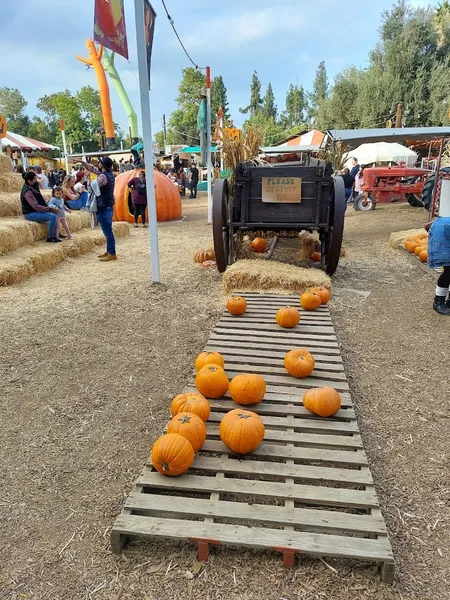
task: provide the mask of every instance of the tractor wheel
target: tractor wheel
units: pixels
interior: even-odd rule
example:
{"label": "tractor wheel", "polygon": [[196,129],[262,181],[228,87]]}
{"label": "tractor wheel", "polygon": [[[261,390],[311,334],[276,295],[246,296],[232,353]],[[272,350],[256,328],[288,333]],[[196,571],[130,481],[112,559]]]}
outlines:
{"label": "tractor wheel", "polygon": [[435,183],[435,176],[432,176],[425,182],[423,187],[422,194],[422,204],[426,210],[429,210],[431,205],[433,194],[434,187]]}
{"label": "tractor wheel", "polygon": [[354,200],[354,209],[357,211],[365,211],[374,210],[376,206],[376,200],[370,193],[367,198],[363,193],[359,193]]}
{"label": "tractor wheel", "polygon": [[424,207],[424,204],[416,194],[405,194],[406,198],[409,204],[413,207]]}

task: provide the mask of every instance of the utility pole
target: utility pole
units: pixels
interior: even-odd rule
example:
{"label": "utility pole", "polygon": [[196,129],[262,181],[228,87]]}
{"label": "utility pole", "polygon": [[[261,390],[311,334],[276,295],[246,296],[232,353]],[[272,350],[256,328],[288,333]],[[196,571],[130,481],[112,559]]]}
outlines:
{"label": "utility pole", "polygon": [[163,114],[163,125],[164,143],[164,153],[166,152],[167,140],[167,136],[166,119],[165,114]]}
{"label": "utility pole", "polygon": [[212,224],[212,187],[211,166],[212,168],[211,159],[211,74],[210,67],[206,67],[206,88],[207,110],[207,134],[206,138],[207,148],[207,179],[208,201],[208,223]]}
{"label": "utility pole", "polygon": [[403,108],[402,103],[397,103],[396,118],[395,123],[395,127],[397,128],[401,128],[402,126],[402,118]]}

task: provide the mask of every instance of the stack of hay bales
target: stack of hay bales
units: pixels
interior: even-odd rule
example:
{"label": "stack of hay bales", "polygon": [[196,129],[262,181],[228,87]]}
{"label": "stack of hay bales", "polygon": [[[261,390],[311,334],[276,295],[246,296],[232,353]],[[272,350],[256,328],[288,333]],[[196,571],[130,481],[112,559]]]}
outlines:
{"label": "stack of hay bales", "polygon": [[21,210],[20,199],[18,194],[23,186],[23,179],[21,175],[13,172],[11,162],[8,156],[0,152],[0,217],[7,216],[16,216],[21,214]]}

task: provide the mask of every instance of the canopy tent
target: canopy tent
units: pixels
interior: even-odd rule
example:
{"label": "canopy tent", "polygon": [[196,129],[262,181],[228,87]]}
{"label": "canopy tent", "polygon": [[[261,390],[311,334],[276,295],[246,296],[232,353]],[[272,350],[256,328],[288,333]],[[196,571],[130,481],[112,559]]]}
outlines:
{"label": "canopy tent", "polygon": [[[177,151],[178,154],[188,154],[186,153],[193,154],[200,154],[201,152],[201,147],[199,146],[192,146],[190,147],[185,147]],[[215,152],[217,150],[218,152],[219,148],[216,146],[211,146],[211,152]]]}
{"label": "canopy tent", "polygon": [[306,144],[308,145],[289,145],[266,147],[261,147],[260,149],[262,153],[267,154],[282,154],[289,153],[312,152],[318,152],[320,149],[320,145]]}
{"label": "canopy tent", "polygon": [[403,162],[408,166],[414,166],[418,157],[417,153],[398,143],[378,142],[373,143],[365,143],[345,155],[345,166],[351,168],[353,156],[357,158],[359,164],[364,165],[381,162],[391,162],[398,163]]}
{"label": "canopy tent", "polygon": [[403,142],[415,140],[428,140],[441,137],[450,137],[450,127],[421,127],[364,129],[346,130],[329,130],[326,135],[328,142],[340,142],[352,149],[365,142],[376,142],[380,141],[391,142]]}
{"label": "canopy tent", "polygon": [[13,150],[19,150],[23,152],[42,151],[59,150],[59,147],[49,144],[42,142],[8,131],[6,137],[1,140],[3,146],[9,146]]}

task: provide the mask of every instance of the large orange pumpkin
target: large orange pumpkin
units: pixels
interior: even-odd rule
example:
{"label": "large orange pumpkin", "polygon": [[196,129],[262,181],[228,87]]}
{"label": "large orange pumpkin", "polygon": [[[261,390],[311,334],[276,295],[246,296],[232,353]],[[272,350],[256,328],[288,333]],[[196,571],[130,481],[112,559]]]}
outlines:
{"label": "large orange pumpkin", "polygon": [[161,473],[168,476],[174,476],[179,475],[187,471],[194,461],[195,456],[192,444],[183,436],[176,433],[169,433],[159,438],[155,443],[152,449],[151,456],[151,461],[154,467]]}
{"label": "large orange pumpkin", "polygon": [[276,316],[276,321],[279,326],[286,328],[292,328],[296,326],[300,321],[300,313],[296,308],[292,307],[283,307],[278,310]]}
{"label": "large orange pumpkin", "polygon": [[256,449],[264,438],[265,430],[263,422],[260,416],[253,412],[241,409],[234,409],[227,413],[223,418],[220,424],[219,431],[220,437],[224,444],[234,452],[241,454],[246,454]]}
{"label": "large orange pumpkin", "polygon": [[327,288],[321,287],[316,287],[312,288],[311,292],[318,294],[321,299],[321,303],[322,305],[326,305],[329,301],[331,297],[331,293],[330,292]]}
{"label": "large orange pumpkin", "polygon": [[341,408],[341,398],[338,392],[333,387],[325,387],[321,388],[314,388],[306,391],[303,397],[303,403],[304,407],[320,417],[328,417],[333,415]]}
{"label": "large orange pumpkin", "polygon": [[264,252],[267,246],[267,243],[265,239],[260,237],[257,237],[252,241],[251,246],[254,251],[259,253]]}
{"label": "large orange pumpkin", "polygon": [[292,376],[298,378],[303,378],[309,376],[313,371],[315,367],[315,361],[310,352],[305,349],[300,348],[298,349],[294,349],[287,353],[284,359],[284,365],[288,373]]}
{"label": "large orange pumpkin", "polygon": [[[157,221],[163,221],[172,220],[181,218],[182,212],[181,198],[177,187],[175,187],[168,177],[154,169],[155,192],[156,197]],[[144,169],[139,169],[127,171],[118,175],[115,180],[114,197],[115,197],[114,212],[114,221],[126,221],[130,223],[134,223],[134,218],[132,210],[131,195],[128,186],[128,182],[139,174]]]}
{"label": "large orange pumpkin", "polygon": [[316,293],[310,292],[306,292],[301,295],[300,299],[300,303],[303,309],[309,311],[313,311],[317,309],[321,305],[322,301],[320,296]]}
{"label": "large orange pumpkin", "polygon": [[255,374],[241,374],[234,377],[231,381],[229,387],[229,392],[232,399],[237,403],[241,405],[250,405],[259,403],[263,400],[266,390],[266,384],[264,379],[261,375]]}
{"label": "large orange pumpkin", "polygon": [[224,359],[222,355],[218,352],[212,351],[210,352],[204,351],[197,356],[195,363],[195,367],[197,372],[203,367],[209,364],[215,364],[223,368],[224,366]]}
{"label": "large orange pumpkin", "polygon": [[195,383],[199,392],[207,398],[219,398],[225,394],[229,387],[229,380],[223,368],[217,365],[209,364],[199,370],[196,376]]}
{"label": "large orange pumpkin", "polygon": [[196,393],[185,393],[177,395],[172,401],[171,408],[171,413],[173,417],[182,412],[187,412],[195,414],[201,418],[205,423],[210,416],[210,404],[206,398],[202,394]]}
{"label": "large orange pumpkin", "polygon": [[176,433],[185,437],[191,443],[195,454],[203,445],[206,438],[206,427],[204,421],[198,416],[192,413],[185,412],[181,412],[171,419],[167,427],[167,433]]}
{"label": "large orange pumpkin", "polygon": [[226,307],[230,314],[235,315],[241,315],[246,312],[247,307],[247,303],[244,297],[237,296],[231,296],[227,301]]}

